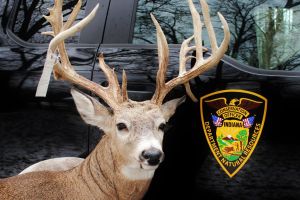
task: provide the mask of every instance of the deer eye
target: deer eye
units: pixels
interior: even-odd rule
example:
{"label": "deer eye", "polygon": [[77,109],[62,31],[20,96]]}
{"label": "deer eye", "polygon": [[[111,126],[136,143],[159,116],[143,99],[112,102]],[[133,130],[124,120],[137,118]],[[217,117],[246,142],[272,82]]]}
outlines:
{"label": "deer eye", "polygon": [[165,131],[166,125],[165,123],[161,123],[158,128],[160,129],[158,130]]}
{"label": "deer eye", "polygon": [[128,131],[128,129],[126,125],[127,124],[121,123],[119,123],[116,125],[118,130],[121,131]]}

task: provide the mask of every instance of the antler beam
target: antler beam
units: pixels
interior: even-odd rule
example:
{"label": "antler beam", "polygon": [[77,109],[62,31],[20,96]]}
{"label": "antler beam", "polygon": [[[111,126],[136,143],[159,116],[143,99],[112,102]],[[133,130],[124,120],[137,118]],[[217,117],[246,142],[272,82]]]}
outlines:
{"label": "antler beam", "polygon": [[[89,15],[78,23],[72,26],[73,23],[80,10],[81,0],[79,0],[66,23],[63,23],[62,10],[62,4],[61,0],[56,0],[53,8],[49,9],[50,15],[44,17],[52,24],[53,31],[44,33],[54,37],[50,42],[44,69],[37,91],[37,96],[45,96],[48,86],[52,69],[53,68],[55,78],[65,80],[78,85],[92,92],[100,97],[113,109],[117,109],[122,102],[129,101],[127,91],[127,81],[125,71],[123,73],[122,80],[122,86],[120,87],[117,77],[113,69],[106,65],[102,53],[99,57],[99,61],[100,67],[104,73],[108,81],[108,86],[104,87],[91,81],[88,79],[76,73],[69,60],[65,46],[64,40],[78,32],[90,22],[94,18],[99,6],[98,4]],[[190,88],[189,81],[217,64],[224,55],[228,47],[230,36],[228,25],[223,16],[219,12],[218,14],[224,29],[224,38],[219,48],[210,18],[208,4],[203,0],[199,0],[202,7],[205,27],[206,26],[212,50],[211,56],[205,59],[203,58],[202,35],[202,24],[200,16],[195,7],[192,0],[188,0],[193,22],[194,34],[183,42],[180,50],[179,61],[179,75],[168,82],[165,79],[167,68],[169,61],[169,47],[165,36],[159,24],[153,15],[150,14],[156,28],[158,49],[159,67],[156,79],[156,90],[151,100],[153,104],[161,105],[166,95],[177,85],[184,84],[187,94],[195,101],[197,100]],[[196,62],[193,68],[187,71],[186,66],[187,61],[195,57],[187,55],[192,51],[196,50]],[[56,51],[60,55],[59,59],[56,57]],[[190,43],[194,40],[194,45],[190,47]]]}
{"label": "antler beam", "polygon": [[[81,0],[79,0],[66,23],[63,25],[62,16],[62,4],[61,0],[56,0],[53,8],[49,9],[50,15],[45,17],[52,27],[54,31],[50,32],[46,32],[46,34],[54,36],[49,45],[44,69],[37,91],[36,96],[45,96],[46,94],[50,77],[49,70],[51,74],[53,64],[54,65],[53,70],[56,79],[66,80],[74,84],[76,84],[92,92],[103,99],[111,108],[116,109],[118,108],[120,103],[128,100],[126,88],[126,75],[123,75],[123,81],[125,82],[122,86],[122,92],[116,75],[113,69],[106,65],[102,53],[99,57],[99,64],[109,83],[107,87],[104,87],[76,73],[76,72],[70,62],[68,57],[64,42],[65,39],[72,36],[86,26],[95,16],[99,6],[98,3],[89,15],[75,25],[72,26],[73,23],[80,10]],[[56,56],[54,52],[58,51],[60,58],[59,60],[54,60]]]}

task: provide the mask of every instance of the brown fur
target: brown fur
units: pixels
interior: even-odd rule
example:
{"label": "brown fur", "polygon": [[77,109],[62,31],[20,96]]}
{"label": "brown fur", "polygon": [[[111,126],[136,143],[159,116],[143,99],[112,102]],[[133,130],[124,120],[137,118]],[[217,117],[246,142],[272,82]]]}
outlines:
{"label": "brown fur", "polygon": [[133,199],[141,199],[148,188],[151,180],[132,181],[125,178],[118,169],[118,163],[122,160],[113,152],[116,152],[109,136],[104,136],[93,152],[87,157],[83,163],[71,170],[60,172],[34,172],[0,180],[0,199],[4,200],[31,199],[29,200],[52,199],[90,199],[107,199],[111,200],[116,199],[124,199],[128,200]]}

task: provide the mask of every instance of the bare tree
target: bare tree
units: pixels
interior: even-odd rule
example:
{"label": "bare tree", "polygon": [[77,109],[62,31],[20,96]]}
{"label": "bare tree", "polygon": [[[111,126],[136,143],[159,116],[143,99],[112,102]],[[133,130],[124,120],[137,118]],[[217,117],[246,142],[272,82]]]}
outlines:
{"label": "bare tree", "polygon": [[[298,15],[293,10],[285,8],[275,8],[269,7],[268,9],[264,9],[256,13],[256,18],[257,26],[256,24],[257,34],[257,47],[259,58],[259,66],[262,68],[271,69],[288,70],[292,70],[300,65],[299,58],[300,46],[294,41],[297,40],[298,34],[294,34],[298,32],[299,24],[296,19]],[[296,3],[292,4],[290,1],[289,7],[299,5]]]}
{"label": "bare tree", "polygon": [[228,54],[234,58],[239,58],[248,63],[252,65],[256,63],[256,59],[253,55],[256,48],[256,42],[255,23],[253,15],[254,10],[259,6],[265,3],[268,0],[251,0],[247,1],[233,0],[229,0],[225,2],[220,0],[217,0],[216,6],[213,8],[222,13],[229,23],[231,27],[231,31],[232,39],[230,47]]}
{"label": "bare tree", "polygon": [[277,69],[282,70],[294,70],[295,68],[299,68],[300,66],[300,50],[298,51],[287,60],[285,62],[281,63],[277,66]]}
{"label": "bare tree", "polygon": [[[184,20],[191,15],[188,8],[184,1],[176,0],[171,1],[169,0],[158,1],[140,0],[138,5],[137,12],[135,31],[135,35],[134,37],[136,42],[142,41],[148,43],[156,43],[155,34],[153,30],[153,26],[151,22],[150,13],[152,13],[159,18],[159,22],[161,25],[164,32],[169,43],[176,44],[180,43],[184,39],[190,34],[187,31],[186,25],[185,21],[191,21],[189,20]],[[189,23],[191,28],[192,28],[191,22]]]}
{"label": "bare tree", "polygon": [[300,5],[300,1],[294,0],[296,1],[292,0],[287,0],[286,4],[285,4],[284,8],[290,8]]}
{"label": "bare tree", "polygon": [[6,37],[7,39],[6,32],[6,28],[9,16],[9,12],[12,6],[13,2],[14,1],[7,0],[9,1],[2,1],[0,5],[0,18],[1,22],[0,35],[0,46],[7,43]]}
{"label": "bare tree", "polygon": [[[52,2],[43,0],[34,0],[30,1],[26,0],[21,0],[19,3],[16,15],[16,18],[13,29],[14,33],[22,39],[26,41],[31,41],[33,37],[36,42],[41,42],[51,40],[45,38],[48,36],[43,36],[39,34],[43,31],[44,28],[49,26],[49,24],[42,16],[48,14],[47,7],[51,6]],[[64,13],[63,12],[64,17],[68,16],[71,12],[71,10],[75,5],[77,1],[76,0],[72,0],[65,3],[63,7]],[[86,1],[82,1],[84,2],[83,7],[86,5]],[[81,17],[78,19],[77,20],[81,20]]]}

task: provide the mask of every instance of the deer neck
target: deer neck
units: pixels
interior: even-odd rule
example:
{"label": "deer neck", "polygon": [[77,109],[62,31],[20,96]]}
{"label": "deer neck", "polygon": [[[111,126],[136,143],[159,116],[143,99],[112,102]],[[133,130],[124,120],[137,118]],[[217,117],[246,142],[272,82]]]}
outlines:
{"label": "deer neck", "polygon": [[[94,150],[85,160],[82,164],[73,170],[73,173],[76,173],[77,177],[82,178],[84,183],[88,188],[90,192],[94,197],[96,199],[140,199],[143,197],[149,186],[152,176],[147,177],[145,174],[146,179],[139,179],[129,178],[124,175],[124,166],[122,166],[122,159],[114,146],[110,137],[105,135],[98,144]],[[125,173],[142,173],[138,171],[131,171],[125,167]]]}

